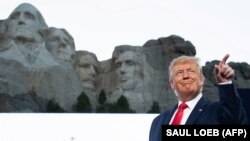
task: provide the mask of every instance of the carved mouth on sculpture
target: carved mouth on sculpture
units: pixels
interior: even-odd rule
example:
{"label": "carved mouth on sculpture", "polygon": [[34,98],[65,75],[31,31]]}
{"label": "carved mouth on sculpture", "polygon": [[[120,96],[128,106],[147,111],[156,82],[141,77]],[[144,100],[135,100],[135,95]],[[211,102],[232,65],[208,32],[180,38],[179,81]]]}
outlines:
{"label": "carved mouth on sculpture", "polygon": [[120,80],[120,82],[125,82],[129,80],[131,78],[127,77],[121,77]]}
{"label": "carved mouth on sculpture", "polygon": [[18,26],[17,28],[16,26],[16,32],[31,32],[29,28],[27,27],[22,26]]}
{"label": "carved mouth on sculpture", "polygon": [[70,54],[64,51],[59,50],[58,53],[58,58],[62,60],[66,61],[70,60]]}
{"label": "carved mouth on sculpture", "polygon": [[16,33],[13,34],[15,38],[20,39],[26,39],[24,40],[34,42],[36,41],[35,39],[39,37],[37,36],[38,34],[32,31],[27,27],[21,26],[17,26],[19,27],[16,27],[15,31],[12,31]]}
{"label": "carved mouth on sculpture", "polygon": [[86,80],[82,81],[82,84],[84,88],[93,89],[95,88],[95,81],[91,80]]}

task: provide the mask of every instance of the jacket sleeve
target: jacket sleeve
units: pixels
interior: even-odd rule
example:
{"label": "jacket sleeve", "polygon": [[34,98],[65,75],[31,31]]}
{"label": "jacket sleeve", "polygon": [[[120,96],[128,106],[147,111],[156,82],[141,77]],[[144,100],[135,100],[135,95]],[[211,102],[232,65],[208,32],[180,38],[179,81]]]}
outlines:
{"label": "jacket sleeve", "polygon": [[233,84],[228,84],[226,85],[218,85],[219,94],[220,100],[221,105],[222,103],[223,113],[223,124],[248,124],[248,122],[247,115],[245,110],[241,99],[238,93]]}
{"label": "jacket sleeve", "polygon": [[151,124],[150,132],[149,137],[149,141],[162,141],[161,135],[162,131],[162,126],[164,123],[164,121],[165,113],[163,113],[159,115],[155,118],[154,119]]}

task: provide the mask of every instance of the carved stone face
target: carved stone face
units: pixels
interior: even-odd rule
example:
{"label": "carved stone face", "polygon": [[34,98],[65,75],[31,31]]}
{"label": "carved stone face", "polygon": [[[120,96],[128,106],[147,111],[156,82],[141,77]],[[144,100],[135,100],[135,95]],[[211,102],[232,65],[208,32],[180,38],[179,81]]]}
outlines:
{"label": "carved stone face", "polygon": [[141,79],[140,71],[140,67],[138,63],[137,64],[138,59],[134,56],[136,56],[136,53],[131,51],[127,51],[123,53],[117,58],[114,63],[115,63],[115,72],[118,77],[120,85],[120,87],[126,90],[134,89],[139,79]]}
{"label": "carved stone face", "polygon": [[58,29],[56,29],[49,35],[48,36],[47,45],[46,45],[48,49],[53,55],[59,59],[66,61],[69,61],[71,56],[74,52],[74,50],[70,45],[69,40],[70,40],[65,34],[62,30]]}
{"label": "carved stone face", "polygon": [[40,24],[41,26],[41,24],[38,18],[38,11],[36,8],[29,4],[22,4],[16,8],[9,17],[8,20],[7,31],[7,35],[12,38],[17,39],[33,41],[41,40],[41,36],[38,33],[38,29],[41,29]]}
{"label": "carved stone face", "polygon": [[78,61],[79,61],[76,65],[76,71],[79,76],[83,87],[89,89],[93,90],[95,88],[96,78],[96,68],[97,62],[96,60],[93,56],[89,55],[83,55],[81,56],[80,56]]}

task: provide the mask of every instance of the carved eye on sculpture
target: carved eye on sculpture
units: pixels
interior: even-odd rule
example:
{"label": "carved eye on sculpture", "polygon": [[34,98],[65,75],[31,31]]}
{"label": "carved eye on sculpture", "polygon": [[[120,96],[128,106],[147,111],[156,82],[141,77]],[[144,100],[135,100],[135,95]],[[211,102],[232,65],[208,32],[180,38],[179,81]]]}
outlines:
{"label": "carved eye on sculpture", "polygon": [[65,38],[63,38],[63,39],[67,45],[70,45],[70,43],[69,39]]}
{"label": "carved eye on sculpture", "polygon": [[80,64],[79,67],[84,68],[89,68],[90,66],[90,64]]}
{"label": "carved eye on sculpture", "polygon": [[125,61],[126,65],[129,66],[134,66],[135,64],[135,62],[131,60],[129,60]]}
{"label": "carved eye on sculpture", "polygon": [[29,12],[25,12],[25,16],[28,20],[29,19],[35,20],[35,18],[36,20],[35,15],[33,15],[33,14]]}
{"label": "carved eye on sculpture", "polygon": [[10,17],[11,20],[18,19],[20,16],[20,12],[15,12],[17,13],[13,13]]}
{"label": "carved eye on sculpture", "polygon": [[61,39],[57,36],[50,36],[50,38],[48,40],[51,42],[57,42]]}
{"label": "carved eye on sculpture", "polygon": [[115,65],[115,69],[117,69],[121,67],[122,63],[120,62],[116,62]]}

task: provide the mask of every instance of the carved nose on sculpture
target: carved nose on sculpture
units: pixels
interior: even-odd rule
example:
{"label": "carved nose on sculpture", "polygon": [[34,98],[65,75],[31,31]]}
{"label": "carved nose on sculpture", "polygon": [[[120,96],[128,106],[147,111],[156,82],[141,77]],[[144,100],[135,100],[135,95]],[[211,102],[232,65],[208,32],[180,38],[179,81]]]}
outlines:
{"label": "carved nose on sculpture", "polygon": [[120,73],[123,74],[125,73],[126,68],[124,64],[122,64],[120,68]]}
{"label": "carved nose on sculpture", "polygon": [[66,48],[66,42],[61,40],[60,43],[60,47],[62,48]]}
{"label": "carved nose on sculpture", "polygon": [[121,68],[121,70],[126,70],[127,67],[125,63],[122,63]]}
{"label": "carved nose on sculpture", "polygon": [[21,14],[19,18],[18,19],[18,25],[22,25],[25,24],[25,19],[23,15]]}
{"label": "carved nose on sculpture", "polygon": [[90,69],[90,73],[93,75],[97,74],[96,73],[94,66],[91,66]]}
{"label": "carved nose on sculpture", "polygon": [[22,20],[19,20],[18,23],[18,25],[24,25],[26,23]]}

